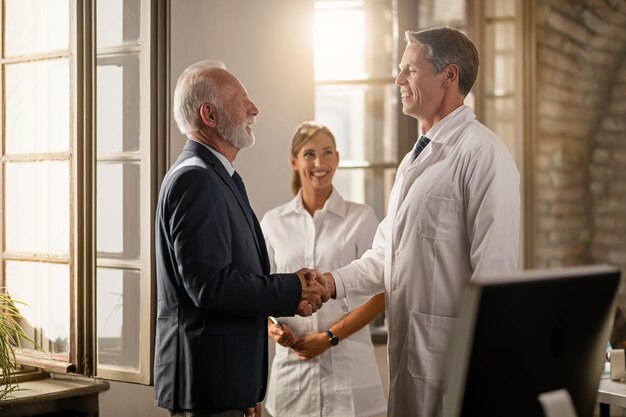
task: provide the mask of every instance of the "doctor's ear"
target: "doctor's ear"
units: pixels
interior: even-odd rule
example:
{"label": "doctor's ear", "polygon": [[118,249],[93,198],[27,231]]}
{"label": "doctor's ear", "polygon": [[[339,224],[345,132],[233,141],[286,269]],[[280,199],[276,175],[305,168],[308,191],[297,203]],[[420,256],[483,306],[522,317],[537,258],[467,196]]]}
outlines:
{"label": "doctor's ear", "polygon": [[442,82],[444,87],[448,87],[452,85],[456,79],[458,82],[459,70],[458,66],[454,64],[449,64],[443,71],[443,82]]}

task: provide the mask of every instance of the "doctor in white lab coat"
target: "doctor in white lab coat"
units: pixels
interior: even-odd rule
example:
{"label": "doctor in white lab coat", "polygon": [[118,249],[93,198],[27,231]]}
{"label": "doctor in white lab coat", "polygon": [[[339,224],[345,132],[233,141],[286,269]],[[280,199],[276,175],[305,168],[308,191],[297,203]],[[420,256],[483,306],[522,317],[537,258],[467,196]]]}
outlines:
{"label": "doctor in white lab coat", "polygon": [[444,362],[452,330],[460,314],[460,302],[466,284],[477,274],[512,272],[518,268],[520,199],[519,173],[507,147],[494,133],[476,120],[473,111],[462,103],[477,77],[478,57],[475,47],[465,35],[452,28],[437,28],[424,31],[406,33],[407,44],[396,81],[400,89],[404,113],[419,120],[422,134],[430,139],[430,143],[417,142],[416,147],[424,150],[416,157],[412,151],[401,161],[390,197],[387,216],[378,227],[372,249],[347,266],[326,274],[332,291],[336,291],[336,298],[346,297],[350,305],[352,298],[368,293],[385,292],[390,380],[388,417],[434,417],[442,414]]}

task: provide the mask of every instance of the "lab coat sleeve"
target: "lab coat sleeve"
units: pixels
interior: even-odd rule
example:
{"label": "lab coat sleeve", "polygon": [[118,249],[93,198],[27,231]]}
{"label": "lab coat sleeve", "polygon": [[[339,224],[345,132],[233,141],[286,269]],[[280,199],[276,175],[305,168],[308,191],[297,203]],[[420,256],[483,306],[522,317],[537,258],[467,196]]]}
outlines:
{"label": "lab coat sleeve", "polygon": [[507,148],[502,143],[486,142],[473,156],[470,162],[465,187],[467,224],[470,247],[470,260],[473,271],[472,278],[478,275],[512,272],[518,269],[519,255],[520,199],[520,186],[519,173]]}
{"label": "lab coat sleeve", "polygon": [[380,293],[384,291],[384,274],[385,236],[386,224],[389,220],[386,217],[378,226],[371,249],[367,250],[360,258],[352,262],[348,265],[332,272],[332,274],[335,279],[338,299],[348,296],[348,303],[351,309],[359,303],[351,303],[349,299],[365,296],[369,296]]}

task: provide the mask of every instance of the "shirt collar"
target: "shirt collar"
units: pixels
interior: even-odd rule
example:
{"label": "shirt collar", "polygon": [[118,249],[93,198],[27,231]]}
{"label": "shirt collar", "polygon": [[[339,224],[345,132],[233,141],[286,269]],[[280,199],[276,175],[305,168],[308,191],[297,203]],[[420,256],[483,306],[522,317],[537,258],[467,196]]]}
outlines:
{"label": "shirt collar", "polygon": [[199,141],[192,137],[187,136],[189,139],[194,141],[200,144],[206,148],[214,154],[223,165],[226,170],[231,177],[234,174],[235,170],[234,166],[230,163],[226,157],[216,150],[209,146]]}
{"label": "shirt collar", "polygon": [[461,105],[443,118],[426,132],[425,136],[436,142],[443,141],[448,137],[450,132],[467,121],[475,118],[475,114],[469,106],[465,105]]}
{"label": "shirt collar", "polygon": [[[347,214],[347,205],[345,201],[338,191],[333,187],[331,194],[320,211],[321,212],[328,211],[342,218],[345,218]],[[292,213],[296,213],[300,214],[304,213],[309,214],[304,207],[302,200],[302,190],[300,189],[297,194],[290,202],[286,204],[281,212],[281,215]]]}

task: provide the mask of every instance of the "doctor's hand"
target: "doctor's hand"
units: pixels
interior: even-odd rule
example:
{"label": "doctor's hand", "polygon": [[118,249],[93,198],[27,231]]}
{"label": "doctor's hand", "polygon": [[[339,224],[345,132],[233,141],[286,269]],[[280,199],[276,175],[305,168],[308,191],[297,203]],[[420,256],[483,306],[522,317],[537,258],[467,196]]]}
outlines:
{"label": "doctor's hand", "polygon": [[304,268],[296,272],[296,273],[300,280],[302,290],[301,297],[301,301],[298,307],[297,314],[304,316],[309,316],[314,313],[331,297],[326,287],[326,280],[319,271]]}
{"label": "doctor's hand", "polygon": [[309,360],[325,352],[330,346],[328,342],[328,337],[325,332],[320,333],[311,333],[297,340],[291,347],[297,354],[298,359],[303,360]]}
{"label": "doctor's hand", "polygon": [[334,276],[329,272],[325,272],[323,276],[325,280],[325,284],[324,284],[326,289],[329,293],[329,296],[334,299],[336,298],[336,289]]}
{"label": "doctor's hand", "polygon": [[277,343],[287,348],[292,346],[297,340],[297,338],[290,328],[286,324],[277,325],[268,320],[268,335]]}

